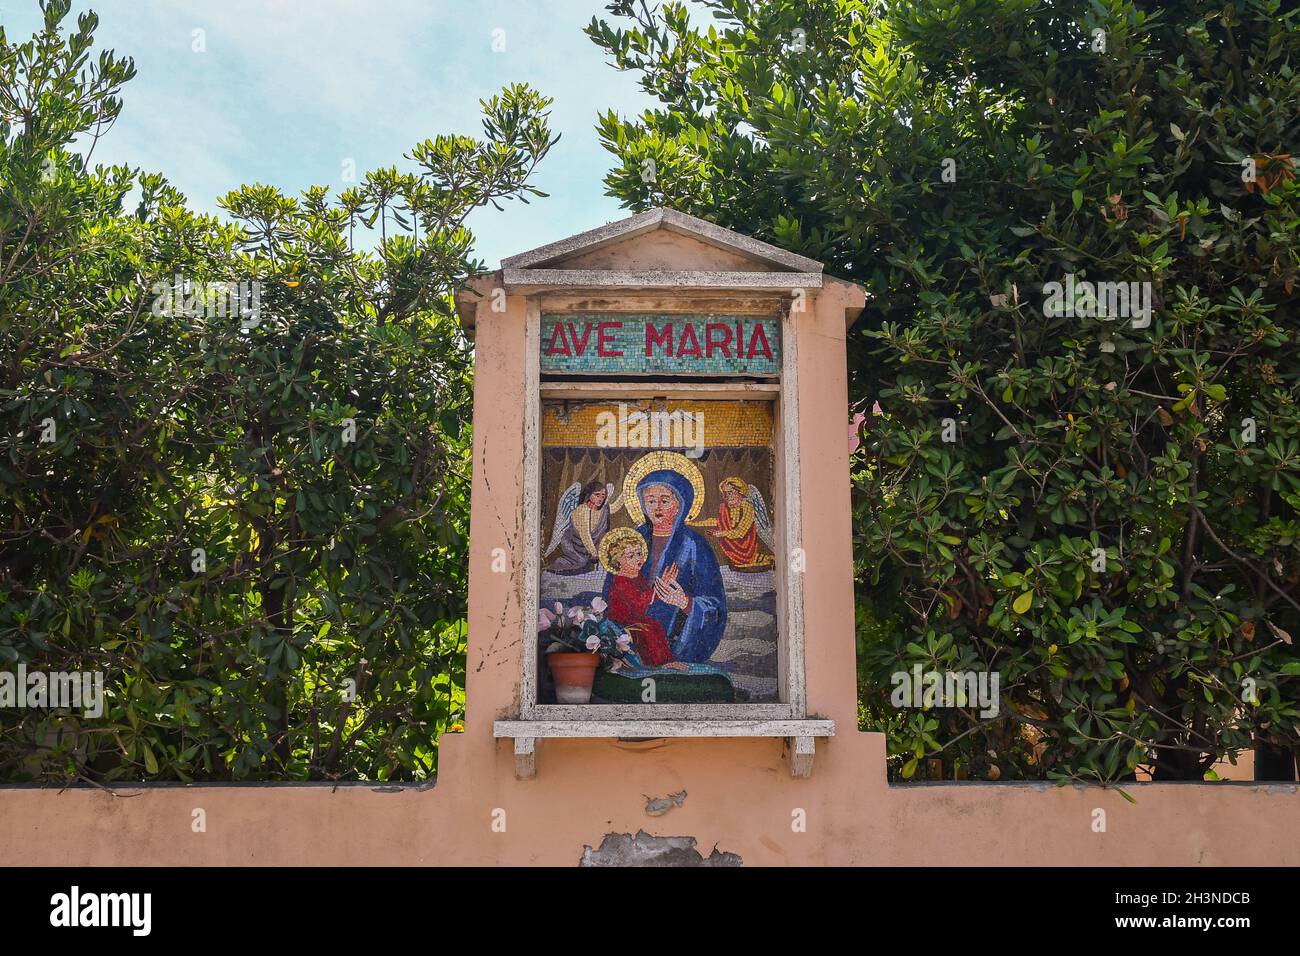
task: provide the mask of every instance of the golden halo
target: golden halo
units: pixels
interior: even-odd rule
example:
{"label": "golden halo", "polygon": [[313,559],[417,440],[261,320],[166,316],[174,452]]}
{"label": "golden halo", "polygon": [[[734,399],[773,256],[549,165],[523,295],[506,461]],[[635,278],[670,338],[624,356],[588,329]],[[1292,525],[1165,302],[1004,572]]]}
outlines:
{"label": "golden halo", "polygon": [[636,544],[644,552],[646,547],[644,539],[639,531],[626,527],[619,527],[611,530],[602,537],[599,547],[599,563],[604,570],[612,574],[617,573],[618,569],[614,561],[614,555],[616,551],[620,553],[630,544]]}
{"label": "golden halo", "polygon": [[645,455],[633,463],[624,480],[623,487],[623,503],[634,525],[640,525],[645,518],[639,497],[636,492],[637,485],[645,476],[654,471],[667,470],[676,472],[689,480],[694,492],[694,498],[685,521],[690,522],[698,517],[704,502],[704,482],[699,468],[689,459],[680,453],[668,451],[655,451]]}

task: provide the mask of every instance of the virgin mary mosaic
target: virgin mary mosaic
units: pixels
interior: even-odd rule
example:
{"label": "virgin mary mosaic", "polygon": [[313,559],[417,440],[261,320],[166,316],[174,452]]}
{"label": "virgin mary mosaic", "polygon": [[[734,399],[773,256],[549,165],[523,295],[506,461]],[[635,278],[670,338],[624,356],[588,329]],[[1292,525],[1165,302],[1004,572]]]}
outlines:
{"label": "virgin mary mosaic", "polygon": [[[768,506],[772,477],[771,406],[765,402],[656,402],[630,408],[628,404],[546,402],[543,407],[543,515],[552,515],[544,539],[538,623],[539,702],[611,703],[771,702],[777,699],[777,628],[772,519]],[[598,438],[609,415],[632,416],[665,416],[661,421],[690,423],[703,434],[685,435],[668,428],[639,435],[624,428],[625,446],[606,447]],[[594,669],[590,694],[568,683],[576,658],[551,659],[554,654],[587,654]],[[677,448],[646,448],[676,438]]]}

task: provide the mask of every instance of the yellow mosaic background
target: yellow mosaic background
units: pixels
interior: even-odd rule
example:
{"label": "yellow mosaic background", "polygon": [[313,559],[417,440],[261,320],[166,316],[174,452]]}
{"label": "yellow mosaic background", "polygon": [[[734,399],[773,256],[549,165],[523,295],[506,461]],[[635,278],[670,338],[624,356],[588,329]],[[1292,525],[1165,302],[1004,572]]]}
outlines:
{"label": "yellow mosaic background", "polygon": [[774,425],[773,403],[766,401],[706,400],[643,400],[630,399],[621,401],[602,400],[598,402],[551,400],[542,402],[542,446],[547,447],[595,447],[599,429],[598,417],[603,411],[620,415],[620,403],[629,414],[634,411],[703,414],[703,447],[767,447],[771,444]]}

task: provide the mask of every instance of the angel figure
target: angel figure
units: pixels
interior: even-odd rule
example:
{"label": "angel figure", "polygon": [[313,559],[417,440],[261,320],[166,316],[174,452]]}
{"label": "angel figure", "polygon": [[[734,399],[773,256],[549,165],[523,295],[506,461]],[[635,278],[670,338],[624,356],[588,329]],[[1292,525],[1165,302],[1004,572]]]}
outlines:
{"label": "angel figure", "polygon": [[[712,533],[733,569],[757,569],[773,565],[774,536],[770,516],[758,487],[738,477],[730,477],[720,482],[719,489],[723,497],[717,518],[696,522],[696,526],[715,528]],[[768,552],[760,553],[760,539]]]}
{"label": "angel figure", "polygon": [[558,549],[558,555],[546,566],[551,572],[567,575],[586,573],[594,569],[598,563],[600,541],[609,529],[610,515],[623,507],[622,496],[614,497],[614,484],[592,480],[584,484],[577,482],[570,485],[560,497],[555,516],[552,534],[543,558],[547,558]]}

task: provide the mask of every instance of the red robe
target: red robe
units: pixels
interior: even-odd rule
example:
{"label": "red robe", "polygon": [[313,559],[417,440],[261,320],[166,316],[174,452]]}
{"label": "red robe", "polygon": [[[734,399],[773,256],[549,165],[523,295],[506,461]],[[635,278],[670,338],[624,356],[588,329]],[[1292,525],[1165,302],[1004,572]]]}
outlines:
{"label": "red robe", "polygon": [[717,539],[723,552],[734,567],[752,566],[757,562],[759,552],[757,528],[752,512],[752,506],[743,503],[735,509],[738,513],[734,520],[728,505],[724,501],[719,508],[718,529],[728,532],[745,523],[745,518],[749,517],[749,527],[740,538],[721,537]]}
{"label": "red robe", "polygon": [[648,666],[659,666],[675,660],[662,625],[645,613],[655,596],[653,586],[640,574],[635,579],[615,574],[609,588],[607,618],[627,630],[633,640],[634,648],[644,664]]}

